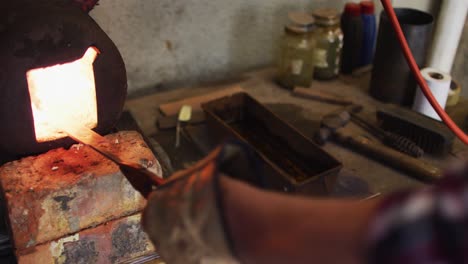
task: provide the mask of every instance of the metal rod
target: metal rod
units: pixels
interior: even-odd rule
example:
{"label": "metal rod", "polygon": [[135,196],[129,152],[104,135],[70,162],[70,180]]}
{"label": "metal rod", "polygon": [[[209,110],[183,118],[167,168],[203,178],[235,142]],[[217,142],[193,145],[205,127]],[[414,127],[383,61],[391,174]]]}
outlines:
{"label": "metal rod", "polygon": [[[67,126],[67,128],[62,130],[67,133],[70,137],[77,141],[90,147],[105,157],[118,165],[126,171],[131,170],[131,173],[137,173],[141,175],[148,178],[155,186],[159,186],[164,183],[164,179],[159,175],[157,175],[140,164],[122,159],[117,155],[111,152],[108,148],[111,144],[107,140],[107,139],[95,132],[90,129],[83,127],[77,127]],[[107,148],[104,146],[108,146]]]}

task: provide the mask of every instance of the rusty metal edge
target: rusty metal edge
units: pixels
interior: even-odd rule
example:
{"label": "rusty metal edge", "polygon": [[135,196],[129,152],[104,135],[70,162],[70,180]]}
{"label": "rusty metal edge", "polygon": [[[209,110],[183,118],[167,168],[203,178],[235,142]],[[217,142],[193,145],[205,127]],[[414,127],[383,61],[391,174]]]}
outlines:
{"label": "rusty metal edge", "polygon": [[[283,177],[287,182],[297,190],[301,191],[302,189],[306,189],[306,185],[316,180],[324,179],[324,187],[327,193],[329,193],[334,184],[330,184],[330,181],[335,182],[336,178],[336,176],[342,168],[343,164],[307,137],[296,128],[286,121],[282,119],[246,92],[241,92],[216,99],[208,102],[201,105],[206,114],[208,125],[216,125],[226,132],[234,136],[238,139],[250,145],[251,144],[214,113],[209,105],[222,100],[226,100],[235,96],[241,95],[247,97],[260,107],[264,109],[276,122],[280,122],[287,126],[290,129],[298,136],[302,138],[318,150],[329,159],[337,165],[334,167],[313,176],[305,180],[299,182],[292,176],[287,173],[282,169],[268,159],[269,158],[254,148],[264,161]],[[327,179],[327,176],[334,177],[335,179]]]}

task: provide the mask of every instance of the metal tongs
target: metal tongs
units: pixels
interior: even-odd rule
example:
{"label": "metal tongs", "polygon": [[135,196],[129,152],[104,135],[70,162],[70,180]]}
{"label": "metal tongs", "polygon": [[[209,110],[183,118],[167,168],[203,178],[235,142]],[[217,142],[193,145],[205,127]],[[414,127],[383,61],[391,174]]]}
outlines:
{"label": "metal tongs", "polygon": [[73,127],[67,124],[66,128],[61,127],[62,130],[75,140],[90,147],[108,159],[117,164],[124,175],[134,188],[143,195],[146,199],[154,188],[164,184],[164,179],[147,168],[138,163],[122,159],[109,149],[110,143],[107,139],[90,129],[83,127]]}

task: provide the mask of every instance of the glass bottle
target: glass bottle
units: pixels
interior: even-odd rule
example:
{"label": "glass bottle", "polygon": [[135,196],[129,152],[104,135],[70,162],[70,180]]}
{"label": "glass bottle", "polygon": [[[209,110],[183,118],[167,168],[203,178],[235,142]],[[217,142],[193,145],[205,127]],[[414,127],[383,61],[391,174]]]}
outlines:
{"label": "glass bottle", "polygon": [[315,50],[315,55],[314,57],[315,63],[314,78],[323,80],[331,79],[339,75],[341,52],[343,44],[343,34],[340,27],[340,20],[339,15],[336,9],[326,8],[313,10],[312,14],[315,20],[315,36],[317,43]]}
{"label": "glass bottle", "polygon": [[313,32],[314,20],[312,16],[306,13],[289,13],[290,24],[285,27],[285,31],[281,43],[278,65],[278,80],[281,85],[288,89],[292,89],[296,86],[309,87],[313,79],[314,69],[314,51],[316,44]]}

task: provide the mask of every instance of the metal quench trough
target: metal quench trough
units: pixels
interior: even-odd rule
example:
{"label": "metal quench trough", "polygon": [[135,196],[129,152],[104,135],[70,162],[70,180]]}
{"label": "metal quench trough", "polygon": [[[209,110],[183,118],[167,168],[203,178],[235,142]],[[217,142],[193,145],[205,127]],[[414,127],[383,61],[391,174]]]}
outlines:
{"label": "metal quench trough", "polygon": [[[341,163],[288,123],[280,118],[252,97],[246,93],[242,92],[205,103],[201,106],[206,113],[208,125],[219,139],[235,138],[248,144],[261,156],[263,173],[262,187],[272,190],[304,194],[315,196],[323,196],[329,194],[333,189],[338,173],[342,167]],[[258,179],[248,179],[253,185],[258,185]]]}

